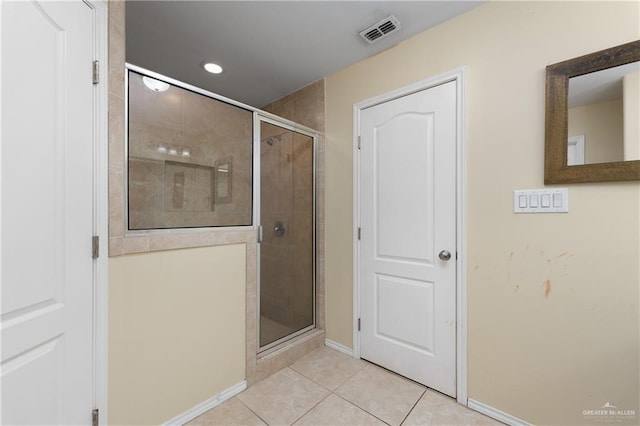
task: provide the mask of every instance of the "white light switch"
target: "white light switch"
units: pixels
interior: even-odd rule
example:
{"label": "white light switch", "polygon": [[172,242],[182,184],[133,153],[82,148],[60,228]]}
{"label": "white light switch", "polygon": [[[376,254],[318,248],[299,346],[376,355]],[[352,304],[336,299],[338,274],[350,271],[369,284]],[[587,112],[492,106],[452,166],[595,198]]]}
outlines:
{"label": "white light switch", "polygon": [[568,212],[568,188],[555,188],[553,189],[514,190],[514,213],[553,213]]}
{"label": "white light switch", "polygon": [[519,197],[518,206],[521,208],[526,208],[527,206],[527,196],[525,195],[520,195]]}
{"label": "white light switch", "polygon": [[541,205],[543,208],[547,208],[551,206],[550,194],[542,194],[541,197]]}

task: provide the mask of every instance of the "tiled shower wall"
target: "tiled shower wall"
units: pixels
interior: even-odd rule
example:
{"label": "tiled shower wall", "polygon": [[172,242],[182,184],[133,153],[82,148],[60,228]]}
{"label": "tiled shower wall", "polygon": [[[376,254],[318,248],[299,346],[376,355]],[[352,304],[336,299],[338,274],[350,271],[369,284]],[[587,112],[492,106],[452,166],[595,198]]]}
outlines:
{"label": "tiled shower wall", "polygon": [[[132,229],[149,229],[166,228],[251,225],[252,213],[252,112],[172,85],[166,91],[158,92],[148,89],[143,83],[141,74],[130,72],[129,77],[129,211],[129,224]],[[226,197],[221,196],[222,183],[230,190]],[[223,164],[228,166],[222,173],[216,170]]]}
{"label": "tiled shower wall", "polygon": [[325,332],[325,212],[324,204],[325,194],[325,173],[324,169],[325,159],[324,135],[325,121],[325,83],[323,79],[305,87],[291,94],[262,107],[261,109],[318,131],[316,170],[316,324],[318,331],[302,338],[288,346],[264,357],[257,357],[256,352],[256,330],[251,328],[256,319],[255,302],[251,297],[257,289],[255,282],[247,282],[247,379],[249,386],[291,364],[303,355],[324,344]]}
{"label": "tiled shower wall", "polygon": [[[283,325],[291,332],[305,328],[313,323],[313,230],[313,139],[309,136],[287,130],[264,122],[261,129],[261,223],[264,229],[261,247],[261,269],[260,284],[261,290],[260,315]],[[270,343],[275,336],[264,338],[269,332],[260,336],[263,344]],[[276,232],[275,227],[279,222],[285,230],[283,234]],[[263,323],[262,332],[266,331]]]}
{"label": "tiled shower wall", "polygon": [[325,190],[325,173],[324,169],[325,155],[325,140],[324,136],[325,126],[325,85],[324,80],[319,80],[291,94],[262,107],[263,110],[316,130],[319,132],[316,163],[316,200],[317,204],[316,215],[316,326],[324,331],[325,325],[325,241],[324,235],[325,225],[325,212],[324,208]]}

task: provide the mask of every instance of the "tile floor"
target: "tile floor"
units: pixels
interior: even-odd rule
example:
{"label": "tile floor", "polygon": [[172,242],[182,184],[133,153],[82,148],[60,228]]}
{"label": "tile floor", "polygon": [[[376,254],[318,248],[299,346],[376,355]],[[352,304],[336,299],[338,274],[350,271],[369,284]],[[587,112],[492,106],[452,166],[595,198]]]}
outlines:
{"label": "tile floor", "polygon": [[271,376],[191,421],[188,425],[368,425],[498,425],[502,424],[460,405],[451,398],[364,361],[350,357],[327,347],[323,347],[307,355],[292,365]]}

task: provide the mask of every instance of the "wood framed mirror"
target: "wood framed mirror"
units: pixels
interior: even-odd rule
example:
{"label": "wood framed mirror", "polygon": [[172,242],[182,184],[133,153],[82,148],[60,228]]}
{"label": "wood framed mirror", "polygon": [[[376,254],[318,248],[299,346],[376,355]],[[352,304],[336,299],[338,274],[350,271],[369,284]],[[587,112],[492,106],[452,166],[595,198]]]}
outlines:
{"label": "wood framed mirror", "polygon": [[[640,59],[640,40],[625,44],[547,66],[546,71],[545,128],[545,158],[544,181],[547,184],[624,181],[640,180],[640,115],[638,108],[640,93],[638,82]],[[598,131],[601,135],[570,134],[569,116],[578,114],[578,107],[584,107],[579,111],[585,111],[585,105],[579,102],[594,102],[589,104],[590,116],[603,116],[602,111],[610,112],[619,109],[622,115],[612,121],[619,121],[623,129],[609,131],[607,127],[599,124],[594,124],[592,119],[583,119]],[[581,91],[587,98],[607,85],[612,91],[615,84],[621,99],[607,100],[597,99],[574,101],[573,87],[578,87],[588,80],[601,80],[604,76],[617,73],[615,77],[610,77],[607,84],[600,84],[601,88],[593,87]],[[590,147],[589,142],[599,140],[598,144],[606,149],[597,148],[595,142]],[[592,109],[595,102],[599,103],[600,110]],[[568,157],[578,156],[588,154],[578,160]],[[595,155],[599,151],[607,153]],[[609,99],[613,96],[610,90]]]}

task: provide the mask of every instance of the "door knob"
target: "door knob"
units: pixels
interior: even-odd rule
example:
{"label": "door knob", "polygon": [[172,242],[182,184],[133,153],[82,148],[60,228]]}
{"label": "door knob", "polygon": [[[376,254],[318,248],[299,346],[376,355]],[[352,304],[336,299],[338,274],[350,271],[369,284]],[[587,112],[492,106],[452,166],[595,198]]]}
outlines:
{"label": "door knob", "polygon": [[446,261],[450,260],[451,256],[451,254],[450,252],[446,250],[442,250],[439,254],[439,258],[444,261]]}

